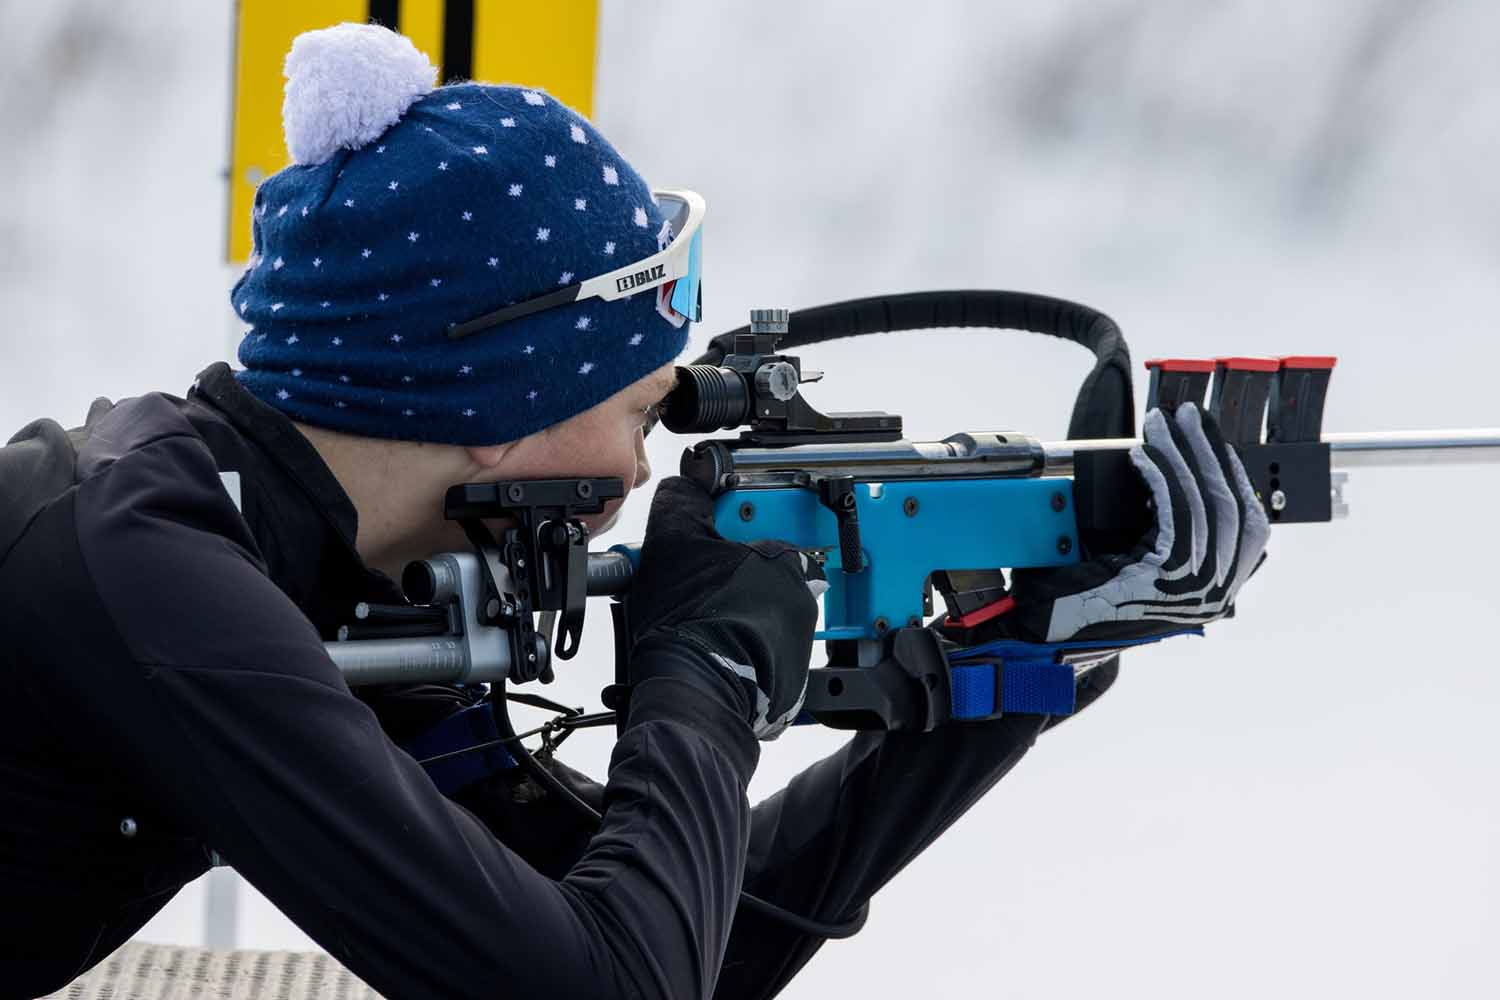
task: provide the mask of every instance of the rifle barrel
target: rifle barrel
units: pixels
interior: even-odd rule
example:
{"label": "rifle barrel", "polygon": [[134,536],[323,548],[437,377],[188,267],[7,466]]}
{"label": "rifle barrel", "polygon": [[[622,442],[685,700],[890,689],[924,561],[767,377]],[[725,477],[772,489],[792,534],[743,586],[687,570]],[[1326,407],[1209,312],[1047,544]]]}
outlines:
{"label": "rifle barrel", "polygon": [[[1332,468],[1336,470],[1359,468],[1484,464],[1500,464],[1500,428],[1419,431],[1325,433],[1321,440],[1330,446]],[[1045,459],[1044,476],[1072,475],[1074,454],[1082,451],[1121,450],[1140,444],[1139,439],[1120,438],[1049,442],[1043,444]]]}

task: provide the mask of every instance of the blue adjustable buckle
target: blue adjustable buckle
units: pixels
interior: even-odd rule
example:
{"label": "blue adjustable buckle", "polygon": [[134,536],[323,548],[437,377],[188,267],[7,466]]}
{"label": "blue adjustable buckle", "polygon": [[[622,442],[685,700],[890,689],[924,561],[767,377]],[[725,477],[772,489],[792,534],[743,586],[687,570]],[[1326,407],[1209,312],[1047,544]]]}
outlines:
{"label": "blue adjustable buckle", "polygon": [[1075,709],[1075,663],[1079,660],[1102,658],[1124,649],[1182,635],[1203,635],[1202,628],[1191,627],[1157,636],[1130,640],[1067,642],[1050,644],[1030,643],[1017,640],[997,640],[950,654],[951,718],[955,720],[978,720],[1009,714],[1070,715]]}
{"label": "blue adjustable buckle", "polygon": [[[491,703],[485,701],[457,712],[415,738],[400,744],[401,749],[418,761],[474,747],[500,738]],[[448,757],[423,765],[433,783],[446,798],[468,786],[501,771],[516,767],[516,761],[503,745],[495,745]]]}

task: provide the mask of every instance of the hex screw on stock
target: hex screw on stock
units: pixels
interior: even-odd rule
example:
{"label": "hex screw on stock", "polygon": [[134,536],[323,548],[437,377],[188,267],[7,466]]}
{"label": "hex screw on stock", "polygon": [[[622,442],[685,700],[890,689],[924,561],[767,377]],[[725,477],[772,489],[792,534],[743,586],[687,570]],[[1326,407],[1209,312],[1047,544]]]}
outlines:
{"label": "hex screw on stock", "polygon": [[742,521],[748,522],[754,519],[755,513],[755,509],[753,504],[749,502],[743,502],[739,508],[739,516]]}
{"label": "hex screw on stock", "polygon": [[1050,501],[1051,509],[1056,512],[1062,512],[1066,507],[1066,499],[1064,495],[1061,491],[1055,491],[1051,494]]}
{"label": "hex screw on stock", "polygon": [[888,619],[883,616],[877,618],[874,622],[875,631],[880,635],[884,635],[888,632],[890,627]]}
{"label": "hex screw on stock", "polygon": [[1057,549],[1060,554],[1065,555],[1069,554],[1072,550],[1073,544],[1069,536],[1063,535],[1058,538],[1057,545]]}
{"label": "hex screw on stock", "polygon": [[919,503],[916,498],[908,496],[903,502],[903,510],[907,517],[914,517],[917,513],[919,509]]}

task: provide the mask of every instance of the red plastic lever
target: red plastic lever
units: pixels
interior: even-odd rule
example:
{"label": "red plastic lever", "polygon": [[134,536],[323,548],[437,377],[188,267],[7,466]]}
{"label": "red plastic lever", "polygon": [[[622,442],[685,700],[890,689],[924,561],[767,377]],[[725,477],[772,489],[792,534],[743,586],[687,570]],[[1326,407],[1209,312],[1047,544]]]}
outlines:
{"label": "red plastic lever", "polygon": [[1211,360],[1183,359],[1153,359],[1145,361],[1145,368],[1150,369],[1158,369],[1169,372],[1212,373],[1215,369],[1215,362]]}
{"label": "red plastic lever", "polygon": [[1334,356],[1288,356],[1279,358],[1281,369],[1299,369],[1332,370],[1335,366],[1338,359]]}

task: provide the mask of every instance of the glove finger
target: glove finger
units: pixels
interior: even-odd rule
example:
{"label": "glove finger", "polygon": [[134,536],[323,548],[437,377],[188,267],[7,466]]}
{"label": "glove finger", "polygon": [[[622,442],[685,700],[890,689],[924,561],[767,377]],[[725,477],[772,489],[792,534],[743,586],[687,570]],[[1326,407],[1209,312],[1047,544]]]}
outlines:
{"label": "glove finger", "polygon": [[1243,501],[1243,525],[1234,577],[1229,586],[1229,599],[1232,601],[1239,588],[1260,564],[1269,541],[1270,531],[1270,522],[1263,506],[1252,485],[1241,461],[1233,449],[1225,446],[1226,462],[1234,488]]}
{"label": "glove finger", "polygon": [[722,539],[714,525],[714,501],[698,483],[681,476],[673,476],[661,481],[653,497],[646,530],[645,544],[649,544],[654,538],[669,537],[680,539]]}
{"label": "glove finger", "polygon": [[1217,545],[1215,583],[1223,587],[1233,578],[1237,564],[1237,552],[1244,515],[1243,501],[1229,483],[1227,469],[1228,456],[1227,448],[1212,416],[1204,413],[1196,406],[1189,405],[1178,409],[1177,421],[1197,458],[1197,463],[1204,476],[1203,488],[1206,496],[1212,496],[1211,503],[1216,514],[1215,536]]}
{"label": "glove finger", "polygon": [[1232,574],[1241,521],[1240,500],[1230,487],[1224,469],[1222,451],[1216,452],[1204,428],[1204,415],[1196,405],[1187,404],[1176,408],[1173,431],[1180,448],[1192,467],[1202,495],[1208,520],[1209,548],[1205,555],[1203,586],[1207,590],[1217,590]]}
{"label": "glove finger", "polygon": [[1153,445],[1147,444],[1132,450],[1132,461],[1151,489],[1157,518],[1151,552],[1140,560],[1139,565],[1152,572],[1154,580],[1169,582],[1184,579],[1191,575],[1190,563],[1193,547],[1189,502],[1181,481],[1172,471],[1168,457]]}
{"label": "glove finger", "polygon": [[1153,409],[1147,414],[1144,424],[1144,437],[1146,445],[1160,452],[1165,462],[1163,471],[1175,480],[1185,501],[1186,523],[1174,516],[1178,522],[1177,531],[1188,531],[1189,553],[1186,565],[1167,564],[1163,569],[1163,580],[1171,580],[1198,573],[1206,553],[1208,529],[1204,502],[1195,477],[1173,436],[1170,423],[1160,409]]}

